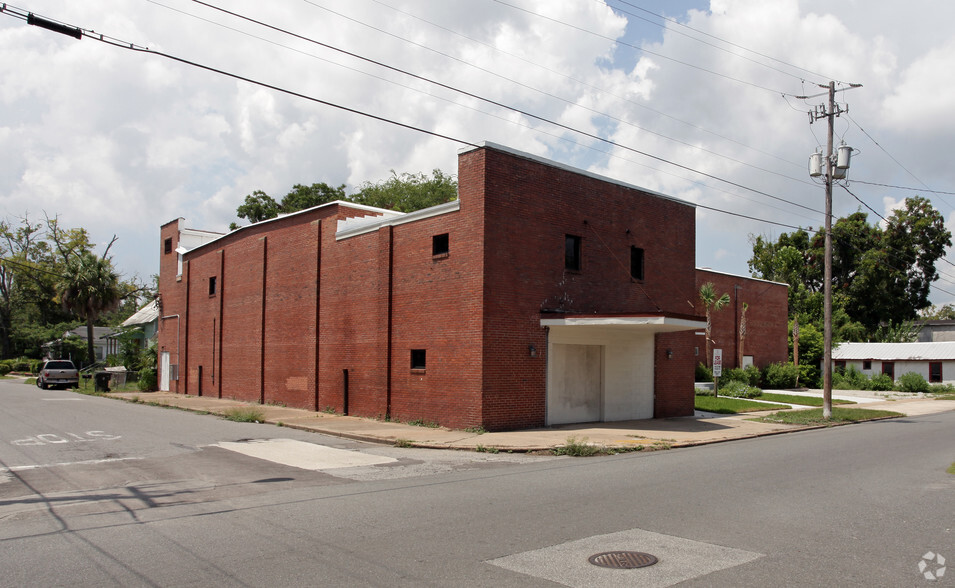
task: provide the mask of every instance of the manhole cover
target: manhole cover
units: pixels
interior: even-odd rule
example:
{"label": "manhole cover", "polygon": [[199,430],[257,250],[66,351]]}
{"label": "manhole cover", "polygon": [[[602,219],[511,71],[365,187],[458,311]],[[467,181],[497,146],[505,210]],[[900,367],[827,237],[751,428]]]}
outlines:
{"label": "manhole cover", "polygon": [[622,569],[631,569],[645,567],[655,564],[659,561],[655,556],[646,553],[631,551],[613,551],[600,553],[591,556],[587,559],[591,564],[607,568]]}

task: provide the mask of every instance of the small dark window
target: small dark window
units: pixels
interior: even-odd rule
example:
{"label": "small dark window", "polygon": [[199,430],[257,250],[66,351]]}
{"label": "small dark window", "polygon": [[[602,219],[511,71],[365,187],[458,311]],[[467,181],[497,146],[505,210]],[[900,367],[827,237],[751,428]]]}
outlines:
{"label": "small dark window", "polygon": [[871,370],[872,368],[872,364],[871,360],[864,360],[863,363],[863,370]]}
{"label": "small dark window", "polygon": [[846,362],[841,360],[837,360],[839,361],[835,361],[835,370],[840,373],[844,373],[846,368]]}
{"label": "small dark window", "polygon": [[212,296],[216,294],[216,277],[214,276],[209,278],[209,295]]}
{"label": "small dark window", "polygon": [[942,362],[929,362],[929,383],[940,383],[943,381],[942,366]]}
{"label": "small dark window", "polygon": [[446,255],[449,253],[449,233],[434,235],[432,239],[432,252],[433,256]]}
{"label": "small dark window", "polygon": [[426,369],[426,349],[411,349],[411,369],[416,370],[422,370]]}
{"label": "small dark window", "polygon": [[631,245],[630,256],[630,273],[632,278],[638,280],[644,280],[644,249],[632,246]]}
{"label": "small dark window", "polygon": [[581,237],[573,235],[565,235],[565,270],[581,271]]}
{"label": "small dark window", "polygon": [[172,238],[168,238],[164,240],[164,254],[168,254],[172,252]]}

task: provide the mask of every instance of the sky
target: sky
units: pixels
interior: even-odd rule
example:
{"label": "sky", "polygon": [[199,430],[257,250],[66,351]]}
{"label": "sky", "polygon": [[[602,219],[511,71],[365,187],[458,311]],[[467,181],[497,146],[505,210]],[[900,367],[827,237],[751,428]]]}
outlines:
{"label": "sky", "polygon": [[[101,250],[114,234],[113,263],[125,277],[147,281],[158,272],[160,224],[182,217],[189,228],[226,232],[246,194],[261,189],[278,200],[296,184],[346,184],[349,193],[362,182],[437,169],[456,175],[456,153],[467,143],[493,142],[697,204],[697,266],[747,276],[752,235],[776,237],[797,227],[816,228],[823,224],[824,187],[808,176],[808,156],[826,143],[826,120],[810,123],[809,112],[826,102],[823,86],[834,80],[841,90],[836,99],[844,113],[835,120],[836,145],[843,141],[854,149],[848,184],[833,190],[833,213],[838,217],[863,209],[874,223],[887,216],[909,196],[929,197],[951,227],[955,201],[955,168],[950,161],[955,131],[955,2],[871,0],[696,0],[275,0],[271,2],[160,0],[18,0],[9,7],[117,39],[116,44],[61,35],[0,13],[0,213],[7,219],[58,217],[62,227],[85,227]],[[942,262],[931,300],[937,304],[955,302],[955,265]],[[188,61],[302,95],[298,97],[191,65]]]}

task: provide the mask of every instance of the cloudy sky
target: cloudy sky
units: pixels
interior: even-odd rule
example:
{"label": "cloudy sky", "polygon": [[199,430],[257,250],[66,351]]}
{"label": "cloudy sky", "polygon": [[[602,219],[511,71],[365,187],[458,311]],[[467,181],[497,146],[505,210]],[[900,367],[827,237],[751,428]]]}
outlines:
{"label": "cloudy sky", "polygon": [[[825,101],[820,85],[832,81],[864,85],[837,95],[847,114],[836,119],[836,138],[855,148],[848,189],[884,217],[907,196],[926,195],[951,223],[955,193],[955,167],[950,163],[955,131],[955,2],[870,0],[392,0],[212,0],[207,4],[185,0],[18,0],[12,7],[329,103],[296,97],[160,56],[46,31],[3,13],[0,17],[0,210],[9,219],[58,215],[63,226],[87,228],[100,244],[117,235],[113,261],[126,276],[147,279],[158,271],[159,225],[182,216],[190,227],[225,232],[244,196],[259,188],[279,199],[296,183],[360,184],[403,172],[455,171],[459,142],[491,141],[704,205],[697,211],[697,265],[746,275],[751,233],[775,236],[792,226],[817,227],[823,222],[824,189],[808,177],[807,157],[827,140],[825,120],[810,125],[808,112]],[[937,303],[955,302],[955,266],[944,264],[932,299]],[[863,206],[844,189],[835,188],[834,213],[842,216]],[[332,104],[450,137],[442,138],[372,119]],[[222,7],[262,24],[224,13]]]}

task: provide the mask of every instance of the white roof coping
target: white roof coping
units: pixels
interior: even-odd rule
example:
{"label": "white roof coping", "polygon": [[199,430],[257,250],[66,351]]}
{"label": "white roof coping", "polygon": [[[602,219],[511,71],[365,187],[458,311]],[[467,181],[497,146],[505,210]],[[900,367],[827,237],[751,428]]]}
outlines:
{"label": "white roof coping", "polygon": [[449,202],[412,212],[403,214],[403,216],[375,217],[367,217],[369,222],[353,226],[347,226],[339,225],[339,229],[336,233],[336,240],[342,240],[366,233],[373,232],[384,226],[394,226],[437,216],[460,210],[460,200],[454,200]]}
{"label": "white roof coping", "polygon": [[782,285],[787,287],[791,287],[788,283],[769,280],[727,272],[720,271],[707,267],[696,267],[696,270],[709,272],[732,277],[772,284]]}
{"label": "white roof coping", "polygon": [[842,343],[833,349],[832,356],[833,360],[841,360],[916,361],[930,361],[955,360],[955,342],[913,342],[909,343]]}
{"label": "white roof coping", "polygon": [[463,147],[458,151],[459,155],[482,148],[488,148],[507,153],[545,165],[613,184],[632,189],[657,197],[695,208],[696,204],[691,202],[619,180],[567,165],[536,155],[491,142],[483,141],[474,146]]}

